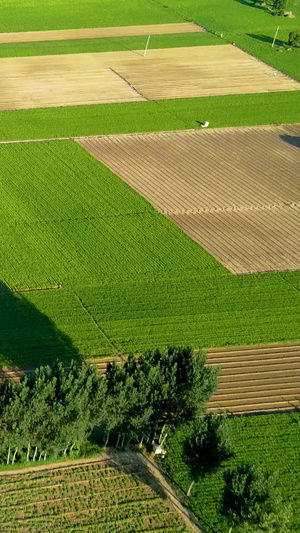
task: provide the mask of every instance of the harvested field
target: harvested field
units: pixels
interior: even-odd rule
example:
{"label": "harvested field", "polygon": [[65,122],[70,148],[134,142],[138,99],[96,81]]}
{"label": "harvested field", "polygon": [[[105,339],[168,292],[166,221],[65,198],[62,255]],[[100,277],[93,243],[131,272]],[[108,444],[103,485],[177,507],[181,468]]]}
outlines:
{"label": "harvested field", "polygon": [[299,384],[300,372],[300,343],[286,343],[280,344],[249,346],[215,349],[207,350],[207,364],[220,365],[221,370],[217,392],[206,406],[210,412],[220,412],[225,410],[231,413],[236,414],[298,409],[300,405],[300,388]]}
{"label": "harvested field", "polygon": [[145,58],[142,51],[115,52],[33,57],[9,58],[0,59],[0,110],[6,110],[108,103],[237,94],[300,90],[299,83],[230,45],[214,46],[174,48],[149,50]]}
{"label": "harvested field", "polygon": [[142,60],[129,63],[131,64],[121,63],[114,67],[116,71],[141,93],[146,99],[153,100],[238,94],[300,90],[300,83],[290,78],[231,45],[208,46],[171,49],[151,50],[146,55],[147,64]]}
{"label": "harvested field", "polygon": [[158,211],[164,214],[235,274],[271,271],[295,270],[300,268],[300,181],[300,154],[299,149],[300,125],[274,127],[268,126],[201,131],[170,132],[155,134],[113,136],[79,139],[79,144],[104,163],[155,206]]}
{"label": "harvested field", "polygon": [[88,104],[125,102],[145,100],[136,92],[121,78],[112,71],[99,63],[97,54],[75,54],[71,55],[4,59],[0,60],[0,71],[1,75],[0,86],[1,90],[0,105],[0,110],[66,106]]}
{"label": "harvested field", "polygon": [[128,36],[153,35],[188,33],[201,32],[205,31],[203,28],[193,23],[173,23],[169,24],[142,25],[132,26],[110,27],[91,28],[87,28],[64,30],[36,31],[28,32],[0,33],[0,44],[27,42],[52,41],[99,38],[119,37]]}

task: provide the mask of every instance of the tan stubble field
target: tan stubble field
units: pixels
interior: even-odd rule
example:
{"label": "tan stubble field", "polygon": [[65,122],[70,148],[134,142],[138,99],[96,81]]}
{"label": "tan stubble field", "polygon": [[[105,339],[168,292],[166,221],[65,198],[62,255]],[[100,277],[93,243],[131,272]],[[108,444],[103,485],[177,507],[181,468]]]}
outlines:
{"label": "tan stubble field", "polygon": [[300,90],[299,83],[231,45],[220,45],[149,50],[144,58],[144,50],[117,52],[6,58],[0,59],[0,110],[8,110],[123,102],[236,94]]}

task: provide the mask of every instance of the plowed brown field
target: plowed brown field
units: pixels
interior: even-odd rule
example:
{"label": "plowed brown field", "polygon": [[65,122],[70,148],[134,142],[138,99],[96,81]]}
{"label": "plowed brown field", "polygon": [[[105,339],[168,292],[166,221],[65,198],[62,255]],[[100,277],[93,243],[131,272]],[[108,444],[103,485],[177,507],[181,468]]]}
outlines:
{"label": "plowed brown field", "polygon": [[219,380],[218,391],[207,405],[207,409],[211,412],[219,412],[225,410],[234,414],[288,410],[300,407],[300,343],[279,344],[215,349],[207,350],[207,360],[209,365],[220,365],[221,369]]}
{"label": "plowed brown field", "polygon": [[144,58],[143,51],[134,51],[12,58],[0,58],[0,110],[6,110],[133,101],[209,96],[217,95],[300,90],[299,83],[230,45],[148,50]]}
{"label": "plowed brown field", "polygon": [[[206,350],[208,364],[221,367],[217,392],[206,406],[209,412],[221,412],[225,410],[230,413],[235,414],[289,410],[300,407],[300,342],[290,343],[250,346],[217,348]],[[9,378],[18,380],[23,374],[33,372],[32,368],[14,368],[0,369],[0,379]],[[122,356],[118,358],[105,358],[89,360],[90,364],[96,366],[101,374],[105,376],[107,364],[115,360],[120,364],[125,360]]]}
{"label": "plowed brown field", "polygon": [[6,33],[0,33],[0,44],[9,43],[49,41],[67,40],[80,39],[103,38],[130,36],[172,34],[201,32],[205,31],[203,28],[193,23],[174,23],[172,24],[140,25],[134,26],[110,27],[90,28],[63,30],[41,31]]}
{"label": "plowed brown field", "polygon": [[280,207],[268,207],[219,211],[204,213],[168,215],[171,220],[231,270],[234,274],[240,274],[261,271],[273,271],[296,270],[300,268],[300,206],[282,206]]}
{"label": "plowed brown field", "polygon": [[110,168],[154,205],[159,212],[163,213],[234,273],[238,274],[274,270],[291,270],[300,268],[300,125],[275,127],[268,126],[200,131],[170,132],[154,134],[111,136],[80,139],[76,141]]}

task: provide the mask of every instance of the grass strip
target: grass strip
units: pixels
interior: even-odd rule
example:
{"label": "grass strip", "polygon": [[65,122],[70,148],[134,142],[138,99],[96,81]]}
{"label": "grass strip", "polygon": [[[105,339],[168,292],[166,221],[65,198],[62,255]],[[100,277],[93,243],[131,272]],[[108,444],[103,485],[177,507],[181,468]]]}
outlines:
{"label": "grass strip", "polygon": [[246,126],[268,124],[300,123],[300,91],[275,93],[180,99],[158,101],[66,107],[9,111],[0,112],[0,141],[43,139],[65,137],[149,132],[201,128],[201,122],[210,121],[210,127]]}

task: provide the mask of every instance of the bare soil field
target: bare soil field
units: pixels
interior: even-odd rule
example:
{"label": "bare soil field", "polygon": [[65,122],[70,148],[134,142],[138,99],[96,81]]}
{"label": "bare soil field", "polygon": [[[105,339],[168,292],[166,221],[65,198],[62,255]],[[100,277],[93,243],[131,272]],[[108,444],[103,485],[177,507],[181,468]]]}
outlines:
{"label": "bare soil field", "polygon": [[210,96],[220,95],[300,90],[300,84],[292,79],[259,61],[231,45],[207,46],[149,50],[145,58],[142,50],[117,52],[7,58],[0,59],[0,110],[7,110],[124,102],[135,101]]}
{"label": "bare soil field", "polygon": [[207,360],[210,365],[220,365],[221,370],[217,392],[207,405],[207,409],[211,412],[227,411],[236,414],[262,412],[270,412],[282,410],[300,409],[300,388],[299,384],[300,370],[300,342],[290,343],[224,348],[207,350]]}
{"label": "bare soil field", "polygon": [[193,214],[185,213],[177,215],[167,215],[171,220],[219,260],[235,274],[245,274],[260,271],[273,271],[296,270],[300,268],[300,206],[276,206],[245,209],[237,209]]}
{"label": "bare soil field", "polygon": [[203,131],[167,132],[155,134],[108,136],[78,139],[78,142],[154,205],[159,212],[163,213],[235,274],[240,274],[278,270],[294,270],[300,268],[300,180],[300,125],[287,126],[263,126],[243,128],[218,129]]}
{"label": "bare soil field", "polygon": [[170,24],[140,25],[134,26],[109,27],[91,28],[64,30],[39,31],[7,33],[0,33],[0,44],[27,42],[50,41],[54,41],[80,39],[103,38],[128,36],[155,35],[202,32],[206,30],[194,23],[172,23]]}

